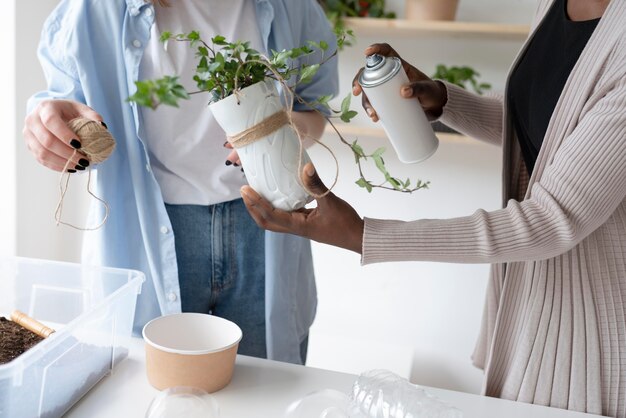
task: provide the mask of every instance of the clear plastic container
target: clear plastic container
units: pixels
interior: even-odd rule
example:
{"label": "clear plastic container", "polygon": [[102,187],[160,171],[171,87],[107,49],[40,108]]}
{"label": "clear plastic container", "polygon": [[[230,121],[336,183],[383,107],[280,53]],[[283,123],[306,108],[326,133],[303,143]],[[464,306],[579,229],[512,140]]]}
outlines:
{"label": "clear plastic container", "polygon": [[204,390],[192,387],[177,386],[161,391],[152,401],[146,413],[145,418],[175,418],[179,417],[190,418],[220,418],[219,406],[216,400]]}
{"label": "clear plastic container", "polygon": [[0,366],[0,417],[22,418],[39,417],[60,417],[77,401],[122,360],[128,356],[137,296],[145,279],[143,273],[131,270],[91,267],[75,264],[20,258],[0,258],[0,315],[8,317],[15,308],[55,329],[55,333],[12,361]]}
{"label": "clear plastic container", "polygon": [[339,391],[327,389],[314,392],[293,403],[288,407],[285,418],[462,418],[463,414],[460,410],[438,399],[419,386],[412,384],[405,379],[387,370],[373,370],[361,374],[354,384],[350,396]]}
{"label": "clear plastic container", "polygon": [[422,388],[409,382],[405,379],[387,370],[372,370],[361,375],[354,384],[350,398],[350,405],[349,416],[363,418],[462,418],[463,414],[460,410],[439,400]]}

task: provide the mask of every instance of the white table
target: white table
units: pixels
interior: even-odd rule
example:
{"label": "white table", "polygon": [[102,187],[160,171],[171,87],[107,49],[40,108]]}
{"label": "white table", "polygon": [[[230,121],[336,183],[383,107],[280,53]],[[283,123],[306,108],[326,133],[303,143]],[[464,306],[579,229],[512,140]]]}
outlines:
{"label": "white table", "polygon": [[[333,389],[348,393],[357,376],[337,372],[265,360],[244,356],[238,356],[232,383],[214,395],[219,404],[222,418],[282,418],[288,406],[293,402],[314,391],[325,389]],[[106,377],[100,382],[65,415],[69,418],[135,418],[144,417],[148,406],[158,391],[150,386],[146,378],[143,345],[142,339],[134,339],[131,348],[129,358],[120,363],[110,376]],[[465,418],[592,418],[597,416],[486,397],[433,388],[426,388],[428,392],[462,410]]]}

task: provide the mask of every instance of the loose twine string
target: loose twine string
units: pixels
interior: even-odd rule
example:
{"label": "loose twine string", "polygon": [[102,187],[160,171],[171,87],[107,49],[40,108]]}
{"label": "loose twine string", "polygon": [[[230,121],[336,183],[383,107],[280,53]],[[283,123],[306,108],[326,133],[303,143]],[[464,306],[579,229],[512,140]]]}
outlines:
{"label": "loose twine string", "polygon": [[101,228],[106,222],[108,218],[110,210],[108,203],[104,200],[93,193],[91,189],[91,165],[88,170],[87,193],[98,201],[102,203],[105,209],[105,214],[103,219],[98,225],[91,227],[80,227],[68,222],[62,221],[62,216],[64,200],[69,186],[70,174],[67,170],[70,168],[71,160],[78,154],[87,157],[91,164],[97,164],[106,160],[112,153],[115,147],[115,140],[108,130],[102,126],[99,122],[86,118],[78,117],[68,122],[68,126],[78,137],[81,143],[80,151],[75,149],[70,157],[66,162],[59,181],[60,193],[60,197],[55,212],[55,218],[57,226],[61,224],[83,231],[92,231]]}
{"label": "loose twine string", "polygon": [[[302,134],[293,121],[293,112],[292,105],[295,97],[295,93],[291,89],[282,75],[268,64],[269,58],[263,57],[267,61],[259,60],[249,60],[244,63],[258,63],[264,66],[270,70],[281,85],[286,108],[268,117],[257,124],[233,136],[227,136],[228,142],[236,149],[249,145],[275,132],[284,126],[289,125],[297,135],[299,144],[298,170],[297,180],[307,193],[317,199],[321,198],[329,194],[336,184],[338,180],[339,167],[337,158],[333,151],[325,144],[316,138],[308,136],[308,138],[325,148],[333,157],[336,167],[334,180],[329,188],[322,194],[317,193],[309,189],[305,183],[303,183],[300,176],[303,168],[304,146],[304,139]],[[236,76],[234,86],[234,93],[239,100],[240,91],[238,89],[238,76]],[[237,71],[237,75],[243,67],[241,63]]]}

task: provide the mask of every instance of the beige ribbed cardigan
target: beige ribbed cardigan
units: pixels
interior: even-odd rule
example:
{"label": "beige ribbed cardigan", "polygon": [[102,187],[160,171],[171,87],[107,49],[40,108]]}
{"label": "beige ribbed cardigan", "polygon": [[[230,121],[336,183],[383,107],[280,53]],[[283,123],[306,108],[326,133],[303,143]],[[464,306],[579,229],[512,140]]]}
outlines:
{"label": "beige ribbed cardigan", "polygon": [[[362,264],[389,261],[432,261],[493,264],[487,294],[482,330],[473,359],[485,372],[484,394],[491,396],[617,417],[626,417],[626,169],[626,0],[612,0],[571,74],[552,116],[532,177],[528,177],[503,99],[476,96],[453,86],[448,86],[448,100],[442,119],[445,123],[470,136],[502,145],[504,162],[503,179],[504,209],[488,212],[480,209],[471,216],[444,220],[420,220],[411,222],[365,219]],[[544,0],[539,5],[535,28],[553,2]]]}

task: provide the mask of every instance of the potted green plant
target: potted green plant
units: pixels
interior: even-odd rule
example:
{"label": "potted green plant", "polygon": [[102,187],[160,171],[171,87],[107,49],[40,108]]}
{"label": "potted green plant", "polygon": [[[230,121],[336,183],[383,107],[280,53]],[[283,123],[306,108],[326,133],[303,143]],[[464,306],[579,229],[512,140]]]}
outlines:
{"label": "potted green plant", "polygon": [[[443,64],[438,64],[435,71],[431,76],[432,79],[442,80],[466,89],[470,87],[478,94],[482,94],[486,91],[491,89],[491,84],[479,81],[480,74],[474,69],[468,66],[447,66]],[[432,123],[433,129],[438,132],[457,133],[457,132],[438,121]]]}
{"label": "potted green plant", "polygon": [[[396,13],[386,10],[386,0],[319,0],[326,13],[327,17],[333,26],[336,33],[340,34],[345,32],[352,36],[352,32],[346,29],[344,21],[344,17],[379,18],[396,18]],[[351,45],[350,39],[345,42],[346,47]]]}
{"label": "potted green plant", "polygon": [[[187,42],[195,49],[198,60],[194,78],[197,90],[189,93],[176,76],[168,76],[154,80],[144,80],[136,82],[137,91],[127,100],[153,108],[163,104],[177,107],[180,99],[188,99],[191,94],[205,93],[209,95],[209,108],[237,150],[249,184],[276,207],[285,210],[295,210],[305,205],[310,198],[308,191],[304,189],[299,177],[302,167],[309,159],[299,134],[291,122],[291,107],[285,107],[284,103],[299,102],[323,114],[334,128],[333,119],[338,118],[347,123],[358,113],[350,108],[350,93],[342,102],[339,111],[329,106],[330,96],[319,97],[315,102],[306,102],[294,92],[296,84],[309,82],[324,63],[333,58],[338,48],[329,54],[329,45],[325,42],[309,42],[306,46],[280,51],[273,51],[268,58],[250,47],[249,41],[228,42],[223,36],[217,36],[206,42],[196,30],[188,33],[174,34],[165,31],[161,36],[161,42]],[[375,187],[406,192],[411,192],[427,187],[428,183],[418,181],[412,185],[409,179],[403,181],[389,174],[382,157],[385,148],[380,148],[372,153],[366,153],[356,141],[348,142],[335,128],[342,143],[350,147],[355,158],[359,173],[358,185],[370,191]],[[365,178],[361,163],[366,160],[372,160],[385,179],[380,182],[374,182]],[[322,59],[316,63],[294,66],[294,60],[319,52]],[[346,36],[339,36],[338,47],[343,45]],[[282,87],[281,92],[277,88],[277,84]]]}

